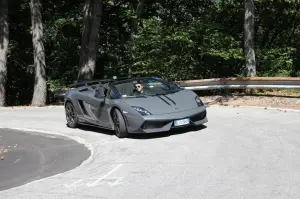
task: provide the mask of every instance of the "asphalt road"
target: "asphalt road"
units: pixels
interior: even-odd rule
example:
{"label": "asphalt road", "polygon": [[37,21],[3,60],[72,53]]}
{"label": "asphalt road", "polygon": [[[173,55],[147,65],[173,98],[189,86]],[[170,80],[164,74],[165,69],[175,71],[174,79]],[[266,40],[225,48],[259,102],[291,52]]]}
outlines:
{"label": "asphalt road", "polygon": [[31,132],[18,131],[9,129],[0,129],[0,147],[7,150],[7,153],[4,153],[4,159],[0,161],[0,191],[25,184],[29,182],[50,176],[64,172],[74,168],[79,165],[90,156],[90,152],[87,148],[73,140],[58,136],[47,136]]}
{"label": "asphalt road", "polygon": [[0,192],[0,198],[8,199],[13,198],[47,199],[62,198],[66,199],[93,198],[97,199],[108,198],[161,198],[165,199],[184,198],[229,198],[261,198],[265,199],[300,198],[300,112],[247,108],[212,107],[208,108],[208,122],[204,129],[151,136],[140,136],[120,140],[109,132],[90,128],[78,129],[70,129],[66,127],[63,107],[52,107],[50,108],[28,108],[0,109],[0,127],[36,129],[41,130],[40,134],[45,134],[51,131],[75,138],[85,140],[84,144],[92,149],[91,157],[80,166],[61,174],[28,183],[22,186]]}

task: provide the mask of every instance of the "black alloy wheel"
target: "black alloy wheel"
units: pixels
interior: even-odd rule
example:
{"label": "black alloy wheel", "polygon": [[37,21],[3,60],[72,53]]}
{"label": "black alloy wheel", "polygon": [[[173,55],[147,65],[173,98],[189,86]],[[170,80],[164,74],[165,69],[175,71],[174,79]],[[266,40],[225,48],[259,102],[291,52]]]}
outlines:
{"label": "black alloy wheel", "polygon": [[77,115],[75,109],[75,108],[71,102],[67,102],[66,107],[65,105],[66,116],[67,122],[67,126],[71,128],[76,128],[78,125],[77,121],[78,123]]}
{"label": "black alloy wheel", "polygon": [[116,136],[120,138],[124,138],[128,136],[128,134],[126,124],[123,116],[119,110],[117,109],[116,108],[113,112],[113,117],[112,117],[114,125]]}

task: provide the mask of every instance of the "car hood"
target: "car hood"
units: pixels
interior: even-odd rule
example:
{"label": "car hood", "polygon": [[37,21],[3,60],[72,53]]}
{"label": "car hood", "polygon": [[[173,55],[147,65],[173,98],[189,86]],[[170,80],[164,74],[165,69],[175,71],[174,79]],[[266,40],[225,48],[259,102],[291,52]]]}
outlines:
{"label": "car hood", "polygon": [[136,106],[141,107],[153,114],[164,114],[178,112],[193,109],[197,107],[198,106],[195,100],[196,95],[192,92],[184,90],[178,92],[170,94],[155,96],[148,96],[145,98],[124,98],[125,103],[126,103],[131,106]]}

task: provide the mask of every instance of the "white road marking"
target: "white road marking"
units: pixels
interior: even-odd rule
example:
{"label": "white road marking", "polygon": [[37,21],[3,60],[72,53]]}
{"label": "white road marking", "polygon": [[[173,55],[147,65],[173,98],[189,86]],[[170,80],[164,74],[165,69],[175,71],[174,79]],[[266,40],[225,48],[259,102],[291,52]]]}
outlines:
{"label": "white road marking", "polygon": [[[107,184],[108,185],[112,187],[115,186],[126,183],[123,181],[124,177],[110,177],[112,178],[108,178],[102,179],[102,182],[98,182],[97,184],[99,185],[100,183],[102,184],[107,183],[104,181],[108,181]],[[73,183],[68,185],[66,184],[63,185],[67,188],[71,188],[81,183],[83,184],[81,185],[85,185],[81,182],[86,181],[92,181],[99,180],[99,178],[85,178],[78,180]]]}
{"label": "white road marking", "polygon": [[[73,183],[69,185],[68,184],[64,184],[65,187],[68,188],[74,187],[76,185],[85,180],[87,180],[92,179],[90,177],[92,176],[87,176],[89,177],[86,177],[76,181]],[[97,173],[93,175],[96,175],[101,172],[95,172]]]}
{"label": "white road marking", "polygon": [[67,188],[70,188],[83,181],[85,179],[81,179],[69,185],[65,184],[63,185]]}
{"label": "white road marking", "polygon": [[125,183],[124,180],[123,182],[124,177],[116,177],[118,178],[114,181],[116,182],[109,182],[107,183],[111,186],[114,186],[119,185]]}
{"label": "white road marking", "polygon": [[20,162],[19,161],[23,158],[20,158],[16,160],[15,159],[14,163]]}
{"label": "white road marking", "polygon": [[[63,185],[67,188],[71,188],[86,180],[90,181],[95,180],[94,183],[86,183],[88,184],[92,184],[92,186],[95,182],[98,183],[102,180],[103,180],[109,176],[111,174],[122,166],[122,165],[123,164],[119,165],[112,170],[102,177],[101,178],[97,178],[89,176],[86,177],[78,180],[71,184],[65,184]],[[97,172],[93,175],[91,176],[94,176],[100,173],[102,171],[98,171],[100,172]]]}
{"label": "white road marking", "polygon": [[106,140],[107,141],[102,141],[90,142],[90,144],[103,144],[116,143],[114,142],[118,143],[116,142],[122,142],[125,140],[114,140],[110,141]]}
{"label": "white road marking", "polygon": [[100,181],[106,178],[121,167],[122,166],[124,165],[122,164],[120,164],[106,174],[92,183],[87,183],[86,186],[89,187],[93,187],[97,185]]}

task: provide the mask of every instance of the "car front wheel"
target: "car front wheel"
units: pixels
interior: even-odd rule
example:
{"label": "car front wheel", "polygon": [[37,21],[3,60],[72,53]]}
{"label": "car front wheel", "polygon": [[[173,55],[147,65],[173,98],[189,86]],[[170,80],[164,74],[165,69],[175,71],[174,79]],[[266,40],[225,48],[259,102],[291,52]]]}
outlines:
{"label": "car front wheel", "polygon": [[124,138],[128,136],[128,134],[125,121],[123,116],[121,112],[117,109],[116,108],[113,112],[113,120],[116,136],[120,138]]}

